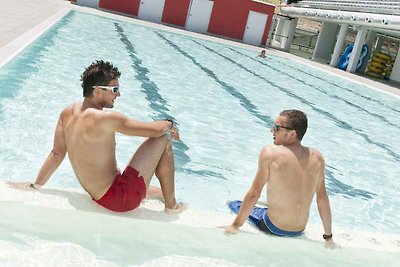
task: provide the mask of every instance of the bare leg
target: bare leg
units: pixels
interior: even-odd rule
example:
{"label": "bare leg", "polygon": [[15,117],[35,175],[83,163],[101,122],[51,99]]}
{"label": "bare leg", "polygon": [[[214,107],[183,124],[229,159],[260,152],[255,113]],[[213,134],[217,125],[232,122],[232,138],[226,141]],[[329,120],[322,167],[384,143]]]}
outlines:
{"label": "bare leg", "polygon": [[129,165],[137,170],[143,177],[145,181],[147,190],[150,190],[150,182],[155,172],[160,182],[165,204],[166,212],[170,212],[170,210],[174,210],[174,212],[180,212],[187,208],[181,204],[176,202],[174,186],[174,161],[173,157],[172,146],[168,136],[165,135],[158,138],[148,138],[138,149],[130,161]]}
{"label": "bare leg", "polygon": [[[165,206],[165,212],[169,213],[173,213],[180,212],[186,209],[187,205],[183,203],[177,203],[175,198],[174,167],[174,158],[173,153],[172,146],[171,142],[168,142],[164,152],[157,167],[155,172],[156,176],[159,180],[161,185],[161,189],[163,193]],[[173,177],[173,179],[169,179],[166,177]]]}
{"label": "bare leg", "polygon": [[[172,146],[169,141],[166,146],[163,154],[155,171],[156,177],[159,179],[164,198],[166,208],[174,208],[176,204],[174,182],[174,160]],[[172,179],[168,179],[168,177],[172,177]]]}

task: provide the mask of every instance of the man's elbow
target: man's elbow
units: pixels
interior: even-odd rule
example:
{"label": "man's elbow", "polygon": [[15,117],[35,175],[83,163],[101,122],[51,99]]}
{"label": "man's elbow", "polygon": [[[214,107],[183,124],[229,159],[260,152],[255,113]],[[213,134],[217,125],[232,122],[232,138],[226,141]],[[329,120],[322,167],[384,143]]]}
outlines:
{"label": "man's elbow", "polygon": [[329,199],[327,195],[323,195],[325,196],[320,196],[316,198],[318,207],[323,207],[329,205]]}
{"label": "man's elbow", "polygon": [[246,197],[247,195],[247,198],[252,199],[259,199],[260,195],[261,192],[253,190],[251,190],[247,193]]}
{"label": "man's elbow", "polygon": [[51,152],[51,155],[57,160],[63,160],[66,154],[66,150],[58,149],[53,148]]}

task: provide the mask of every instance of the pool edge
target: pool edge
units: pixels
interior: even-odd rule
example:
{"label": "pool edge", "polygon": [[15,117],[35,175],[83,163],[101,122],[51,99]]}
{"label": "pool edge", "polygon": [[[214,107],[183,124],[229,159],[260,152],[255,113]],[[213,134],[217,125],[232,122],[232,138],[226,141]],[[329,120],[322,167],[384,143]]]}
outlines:
{"label": "pool edge", "polygon": [[0,48],[0,68],[4,67],[8,63],[20,53],[41,36],[51,27],[72,10],[71,8],[66,7],[59,11],[55,14],[49,17],[41,23],[21,35],[12,41]]}

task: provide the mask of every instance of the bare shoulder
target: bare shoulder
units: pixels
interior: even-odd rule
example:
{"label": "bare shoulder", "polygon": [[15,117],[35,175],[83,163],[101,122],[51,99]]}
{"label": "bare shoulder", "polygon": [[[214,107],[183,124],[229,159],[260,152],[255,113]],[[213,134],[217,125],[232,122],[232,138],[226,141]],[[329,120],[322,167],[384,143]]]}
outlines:
{"label": "bare shoulder", "polygon": [[117,111],[107,110],[103,110],[101,114],[103,117],[108,118],[115,119],[119,118],[123,118],[124,119],[128,117],[122,113],[121,113]]}
{"label": "bare shoulder", "polygon": [[71,104],[65,107],[62,111],[62,113],[70,112],[80,103],[74,103],[72,104]]}
{"label": "bare shoulder", "polygon": [[116,111],[106,110],[99,110],[91,108],[84,111],[86,112],[88,116],[92,116],[98,119],[115,119],[123,117],[126,117],[121,113]]}
{"label": "bare shoulder", "polygon": [[61,119],[65,119],[69,117],[73,114],[75,109],[76,109],[77,105],[81,105],[81,103],[75,103],[71,104],[66,107],[61,111],[60,115]]}
{"label": "bare shoulder", "polygon": [[92,121],[96,123],[97,124],[106,123],[107,121],[111,121],[119,118],[124,117],[121,113],[115,111],[105,110],[100,110],[92,108],[85,109],[83,112],[81,109],[81,105],[82,104],[78,103],[76,104],[70,105],[72,106],[66,108],[66,113],[70,112],[71,114],[75,114],[79,116],[81,116],[82,119],[87,122]]}
{"label": "bare shoulder", "polygon": [[128,120],[128,117],[121,113],[116,111],[106,110],[87,109],[84,114],[86,123],[89,125],[93,125],[96,130],[102,130],[106,132],[113,132],[117,131],[117,125],[118,125],[122,124]]}
{"label": "bare shoulder", "polygon": [[312,148],[309,148],[311,157],[316,161],[322,163],[320,164],[324,164],[324,158],[321,152],[316,149]]}
{"label": "bare shoulder", "polygon": [[271,152],[274,148],[272,145],[268,145],[264,146],[261,150],[260,154],[270,154]]}
{"label": "bare shoulder", "polygon": [[281,149],[280,146],[272,145],[267,145],[263,147],[260,153],[260,159],[269,160],[273,159],[274,158],[281,153]]}
{"label": "bare shoulder", "polygon": [[264,146],[262,150],[262,152],[265,152],[271,154],[271,155],[276,154],[284,153],[288,151],[288,150],[285,146],[279,145],[269,144],[265,146]]}

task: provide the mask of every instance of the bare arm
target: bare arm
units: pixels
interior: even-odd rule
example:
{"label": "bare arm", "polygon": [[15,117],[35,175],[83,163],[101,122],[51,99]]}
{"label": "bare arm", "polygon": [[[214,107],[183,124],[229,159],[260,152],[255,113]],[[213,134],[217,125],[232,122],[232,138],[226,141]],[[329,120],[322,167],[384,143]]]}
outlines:
{"label": "bare arm", "polygon": [[117,112],[107,111],[108,112],[103,112],[96,116],[97,123],[101,123],[101,128],[105,131],[109,131],[118,132],[126,135],[133,136],[138,136],[156,138],[161,136],[169,132],[175,140],[179,140],[179,134],[177,128],[169,121],[156,121],[147,123],[134,120],[129,118],[121,113]]}
{"label": "bare arm", "polygon": [[66,146],[64,136],[63,126],[62,119],[62,115],[60,115],[55,131],[54,138],[53,148],[50,152],[47,158],[43,164],[37,176],[35,183],[35,187],[43,186],[49,179],[54,172],[60,165],[65,157],[66,153]]}
{"label": "bare arm", "polygon": [[324,230],[326,235],[331,235],[332,233],[332,218],[329,200],[326,190],[325,183],[325,172],[324,174],[325,164],[322,155],[320,155],[321,159],[321,169],[320,171],[318,185],[317,183],[316,197],[318,208],[319,213],[323,224]]}
{"label": "bare arm", "polygon": [[261,193],[264,186],[268,181],[269,177],[269,153],[267,148],[264,148],[261,152],[259,157],[258,168],[257,173],[249,190],[243,200],[243,202],[239,212],[234,221],[230,226],[226,228],[225,232],[229,234],[234,234],[238,232],[240,227],[243,225],[252,211],[256,203],[259,198]]}
{"label": "bare arm", "polygon": [[31,188],[37,189],[46,183],[54,172],[59,166],[65,157],[66,153],[66,148],[64,136],[64,132],[62,120],[62,114],[60,114],[56,127],[54,135],[54,139],[53,148],[49,154],[47,158],[43,164],[38,174],[34,184],[25,182],[7,182],[12,187],[18,189],[23,189],[25,190]]}

